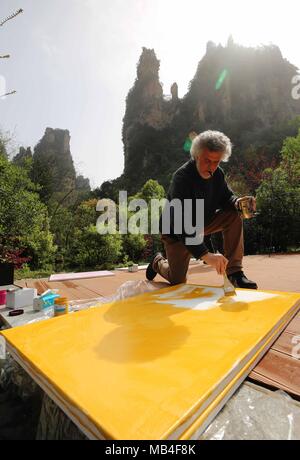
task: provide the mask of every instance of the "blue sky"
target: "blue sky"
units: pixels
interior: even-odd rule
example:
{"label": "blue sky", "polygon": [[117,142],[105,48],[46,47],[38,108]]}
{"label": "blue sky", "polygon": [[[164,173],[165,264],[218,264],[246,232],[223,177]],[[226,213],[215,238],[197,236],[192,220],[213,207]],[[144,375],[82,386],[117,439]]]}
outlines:
{"label": "blue sky", "polygon": [[175,80],[178,84],[180,97],[185,94],[190,79],[194,76],[198,62],[205,52],[206,42],[211,40],[225,44],[230,33],[240,44],[253,45],[273,43],[279,45],[285,58],[300,68],[298,29],[300,5],[296,0],[288,0],[277,4],[271,1],[238,2],[234,0],[209,2],[195,0],[0,0],[0,19],[20,8],[24,9],[24,13],[0,28],[0,55],[10,53],[10,60],[0,60],[0,77],[6,81],[6,90],[18,90],[16,94],[0,100],[0,127],[13,133],[15,148],[21,145],[34,147],[43,134],[46,127],[69,129],[71,136],[71,150],[77,171],[90,178],[92,186],[99,186],[103,181],[118,177],[123,171],[123,147],[121,139],[122,120],[125,109],[125,98],[136,77],[136,65],[143,46],[154,48],[161,63],[160,77],[166,95],[170,93],[169,87]]}

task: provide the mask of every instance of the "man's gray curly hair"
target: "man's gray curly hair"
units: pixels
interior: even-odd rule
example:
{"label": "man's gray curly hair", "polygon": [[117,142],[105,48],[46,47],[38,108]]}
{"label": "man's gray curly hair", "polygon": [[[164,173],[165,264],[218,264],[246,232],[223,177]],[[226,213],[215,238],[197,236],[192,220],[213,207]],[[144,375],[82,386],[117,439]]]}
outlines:
{"label": "man's gray curly hair", "polygon": [[192,158],[197,159],[201,155],[202,151],[206,148],[211,151],[216,152],[223,152],[223,157],[221,161],[226,162],[228,161],[231,155],[232,151],[232,144],[229,138],[223,133],[218,131],[209,130],[201,133],[197,136],[193,140],[190,152]]}

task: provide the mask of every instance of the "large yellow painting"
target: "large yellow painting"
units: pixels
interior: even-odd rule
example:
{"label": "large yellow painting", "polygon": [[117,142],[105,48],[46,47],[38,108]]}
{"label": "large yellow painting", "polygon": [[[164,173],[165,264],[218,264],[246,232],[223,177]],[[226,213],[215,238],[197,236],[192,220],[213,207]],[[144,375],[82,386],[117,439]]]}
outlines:
{"label": "large yellow painting", "polygon": [[186,439],[199,434],[209,418],[221,408],[228,396],[247,375],[253,366],[299,308],[300,294],[269,291],[237,290],[237,297],[224,297],[223,288],[192,285],[179,285],[57,318],[5,331],[9,351],[27,371],[89,437],[95,439]]}

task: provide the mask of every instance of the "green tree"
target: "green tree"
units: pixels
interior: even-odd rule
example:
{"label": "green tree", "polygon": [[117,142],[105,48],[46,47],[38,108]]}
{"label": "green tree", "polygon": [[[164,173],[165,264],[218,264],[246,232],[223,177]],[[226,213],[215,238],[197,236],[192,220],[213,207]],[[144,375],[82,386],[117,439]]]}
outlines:
{"label": "green tree", "polygon": [[113,265],[119,262],[122,252],[122,240],[121,235],[117,234],[109,235],[111,234],[103,235],[99,234],[95,225],[89,225],[89,226],[81,229],[76,227],[70,246],[71,259],[73,264],[81,268],[86,267],[91,268],[108,269],[113,267]]}
{"label": "green tree", "polygon": [[135,195],[135,199],[136,198],[144,199],[149,205],[151,199],[163,199],[165,196],[165,191],[163,186],[158,183],[158,181],[151,179],[149,179],[143,186],[140,192],[139,192]]}
{"label": "green tree", "polygon": [[128,256],[128,259],[135,262],[139,262],[142,259],[144,250],[146,246],[146,241],[144,237],[144,235],[140,234],[134,235],[136,234],[126,234],[128,235],[123,235],[122,242],[123,240],[123,252],[125,257]]}
{"label": "green tree", "polygon": [[9,133],[4,133],[0,128],[0,156],[7,158],[8,158],[7,146],[11,140],[9,135],[7,134]]}
{"label": "green tree", "polygon": [[53,243],[53,237],[49,229],[49,221],[47,207],[40,201],[36,186],[30,180],[26,170],[13,164],[2,156],[0,159],[0,237],[3,248],[8,248],[12,249],[16,246],[24,248],[26,255],[31,256],[31,264],[33,268],[42,268],[51,265],[56,249]]}
{"label": "green tree", "polygon": [[258,226],[263,229],[265,244],[277,251],[285,251],[291,248],[300,247],[300,129],[297,137],[290,137],[285,140],[281,152],[281,161],[279,167],[274,170],[270,168],[264,171],[264,179],[257,191],[257,202],[260,214],[257,220]]}
{"label": "green tree", "polygon": [[81,203],[77,208],[74,214],[73,221],[73,228],[68,235],[67,258],[68,264],[71,266],[94,268],[110,268],[121,260],[122,252],[122,237],[118,234],[111,234],[101,235],[97,232],[96,223],[99,216],[98,212],[96,211],[97,199],[91,199]]}
{"label": "green tree", "polygon": [[[163,200],[165,197],[165,191],[163,186],[158,183],[159,182],[150,178],[143,186],[140,192],[137,193],[133,198],[141,199],[145,200],[148,206],[148,223],[149,233],[144,236],[145,243],[143,252],[141,256],[144,260],[148,260],[155,252],[163,251],[163,246],[159,234],[153,234],[150,232],[151,228],[150,229],[151,222],[155,225],[155,216],[153,215],[151,213],[151,199]],[[158,226],[158,221],[156,223]],[[156,217],[159,218],[159,215]]]}

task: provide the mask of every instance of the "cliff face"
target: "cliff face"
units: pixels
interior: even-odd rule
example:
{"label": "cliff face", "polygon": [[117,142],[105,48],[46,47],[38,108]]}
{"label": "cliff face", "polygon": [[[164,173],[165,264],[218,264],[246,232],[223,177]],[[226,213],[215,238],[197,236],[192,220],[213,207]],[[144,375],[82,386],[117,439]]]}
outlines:
{"label": "cliff face", "polygon": [[229,41],[227,47],[216,46],[211,43],[208,45],[206,54],[199,64],[194,78],[191,82],[189,91],[184,101],[191,116],[191,121],[198,123],[198,127],[213,127],[225,129],[229,134],[236,135],[241,138],[247,133],[262,127],[266,128],[283,123],[300,113],[299,104],[291,96],[291,81],[297,70],[296,67],[284,60],[278,47],[274,46],[268,46],[257,48],[246,48]]}
{"label": "cliff face", "polygon": [[26,166],[26,162],[32,160],[32,155],[31,148],[29,147],[25,149],[24,147],[20,147],[19,150],[18,154],[13,158],[13,163],[21,167],[22,167]]}
{"label": "cliff face", "polygon": [[72,191],[72,197],[69,198],[69,203],[71,198],[74,200],[78,197],[89,192],[90,192],[90,184],[88,179],[76,174],[70,149],[70,135],[68,130],[54,129],[48,127],[45,131],[44,135],[35,147],[33,155],[30,147],[26,148],[20,147],[18,154],[12,160],[14,164],[27,169],[33,182],[40,186],[39,193],[42,200],[47,203],[53,198],[60,201],[67,193]]}
{"label": "cliff face", "polygon": [[165,97],[163,94],[162,86],[159,80],[159,68],[160,64],[153,50],[144,48],[137,67],[137,77],[133,87],[129,92],[126,102],[126,112],[124,117],[123,132],[123,137],[125,161],[124,176],[125,180],[124,185],[129,190],[134,190],[131,184],[136,183],[137,187],[150,177],[158,177],[160,174],[160,168],[168,166],[164,163],[162,152],[171,153],[169,151],[171,130],[176,116],[179,112],[180,102],[178,98],[178,88],[175,82],[171,88],[171,97]]}
{"label": "cliff face", "polygon": [[76,177],[76,174],[70,149],[70,135],[68,130],[46,128],[45,134],[34,149],[32,171],[32,177],[35,183],[38,183],[42,188],[40,192],[41,197],[47,202],[55,194],[61,192],[66,193],[72,190],[90,190],[89,181],[81,176]]}
{"label": "cliff face", "polygon": [[125,165],[121,182],[130,192],[134,192],[150,178],[156,179],[164,185],[168,185],[171,175],[189,156],[183,149],[184,142],[190,131],[200,132],[207,129],[221,130],[231,137],[235,147],[231,163],[238,162],[245,150],[267,150],[270,159],[279,155],[280,145],[285,136],[294,134],[286,127],[289,121],[300,114],[300,103],[291,97],[291,81],[298,69],[283,58],[278,47],[268,46],[257,48],[247,48],[237,45],[230,38],[226,47],[218,46],[211,42],[207,44],[206,54],[200,62],[195,75],[184,98],[178,99],[178,88],[175,82],[170,89],[171,97],[164,97],[159,78],[159,63],[153,50],[144,48],[137,67],[137,78],[127,97],[123,128],[123,134]]}
{"label": "cliff face", "polygon": [[34,182],[40,184],[42,188],[40,193],[42,198],[46,201],[50,199],[54,192],[66,192],[75,187],[75,182],[76,174],[70,150],[70,136],[68,130],[46,128],[45,134],[34,149],[33,160],[33,166],[32,170]]}

